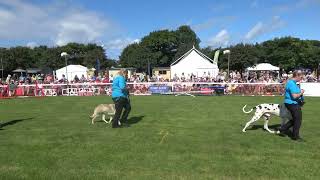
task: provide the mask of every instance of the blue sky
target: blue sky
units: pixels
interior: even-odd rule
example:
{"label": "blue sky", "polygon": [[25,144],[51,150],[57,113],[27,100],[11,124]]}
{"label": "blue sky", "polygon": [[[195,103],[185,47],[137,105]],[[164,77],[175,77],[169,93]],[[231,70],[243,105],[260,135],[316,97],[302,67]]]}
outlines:
{"label": "blue sky", "polygon": [[252,43],[289,35],[305,39],[313,39],[320,40],[320,0],[231,0],[227,1],[221,0],[163,0],[159,1],[151,0],[0,0],[0,46],[5,47],[24,45],[32,47],[43,44],[50,46],[63,45],[69,42],[90,43],[94,42],[103,45],[109,57],[116,59],[125,46],[133,42],[137,42],[151,31],[162,29],[175,29],[181,25],[190,25],[197,34],[201,40],[201,47],[209,46],[214,47],[225,46],[241,42]]}

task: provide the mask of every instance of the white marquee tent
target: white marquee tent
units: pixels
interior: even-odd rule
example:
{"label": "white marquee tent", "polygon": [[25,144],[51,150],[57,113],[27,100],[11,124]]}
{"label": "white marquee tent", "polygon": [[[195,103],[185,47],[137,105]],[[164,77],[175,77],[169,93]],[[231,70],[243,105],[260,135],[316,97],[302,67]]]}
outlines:
{"label": "white marquee tent", "polygon": [[280,76],[280,68],[272,65],[268,63],[261,63],[259,64],[258,64],[248,68],[247,69],[248,73],[250,71],[277,71],[278,75],[278,79]]}
{"label": "white marquee tent", "polygon": [[66,70],[68,73],[67,79],[70,81],[74,79],[75,75],[77,75],[80,79],[83,74],[86,78],[87,76],[87,74],[88,68],[81,65],[69,65],[60,69],[56,70],[56,77],[59,79],[63,78],[62,77],[62,75],[66,75]]}
{"label": "white marquee tent", "polygon": [[280,68],[272,65],[268,63],[261,63],[256,65],[255,65],[246,69],[249,71],[280,71]]}
{"label": "white marquee tent", "polygon": [[208,76],[209,73],[211,77],[215,77],[218,75],[219,71],[218,67],[216,62],[215,62],[195,48],[194,46],[193,48],[183,55],[181,57],[171,64],[171,77],[174,77],[175,73],[178,77],[181,77],[183,72],[185,76],[193,74],[199,77],[201,77],[205,72]]}

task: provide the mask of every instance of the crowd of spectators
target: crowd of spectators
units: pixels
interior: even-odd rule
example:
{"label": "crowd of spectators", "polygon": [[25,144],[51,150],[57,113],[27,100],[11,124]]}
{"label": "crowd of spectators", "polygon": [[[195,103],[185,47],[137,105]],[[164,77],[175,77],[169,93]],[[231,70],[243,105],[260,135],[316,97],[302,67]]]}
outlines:
{"label": "crowd of spectators", "polygon": [[[283,83],[292,76],[292,72],[283,72],[279,74],[270,71],[260,72],[249,72],[230,71],[229,79],[226,71],[220,71],[216,77],[212,77],[209,73],[203,73],[203,75],[199,77],[192,74],[181,74],[181,76],[176,75],[170,80],[165,78],[159,74],[158,75],[148,76],[142,73],[137,73],[128,77],[128,82],[138,83],[136,84],[128,86],[131,92],[139,94],[146,94],[150,92],[147,84],[137,84],[142,82],[180,82],[173,85],[172,91],[176,92],[193,91],[197,91],[212,90],[212,86],[217,86],[222,87],[219,85],[207,84],[207,85],[202,82],[215,83],[235,83],[227,86],[224,86],[226,90],[225,93],[252,94],[264,94],[271,92],[281,93],[282,87],[276,85],[272,86],[262,85],[269,83]],[[59,79],[50,74],[29,74],[24,76],[21,74],[8,75],[6,79],[0,82],[1,87],[0,88],[2,95],[9,91],[10,94],[18,94],[17,90],[23,91],[21,93],[25,95],[32,94],[37,91],[35,87],[23,86],[26,88],[17,88],[21,85],[25,85],[38,84],[41,89],[43,84],[49,84],[51,85],[44,88],[55,88],[56,92],[61,94],[63,88],[67,88],[66,86],[62,86],[58,84],[68,84],[75,88],[98,88],[105,92],[110,86],[101,86],[91,85],[91,83],[111,83],[113,80],[113,76],[106,73],[96,76],[91,76],[83,75],[80,77],[76,76],[68,82],[66,77],[64,75]],[[320,77],[316,78],[316,74],[313,72],[306,71],[302,82],[320,82]],[[261,85],[250,86],[250,83],[261,83]],[[249,83],[247,85],[237,84],[236,83]],[[200,81],[202,83],[195,84]],[[77,83],[83,84],[81,86]]]}
{"label": "crowd of spectators", "polygon": [[[283,71],[279,74],[275,72],[266,71],[256,72],[248,72],[230,71],[229,78],[228,77],[228,73],[225,71],[220,71],[216,77],[211,76],[209,72],[208,73],[204,72],[202,76],[196,76],[193,74],[186,74],[182,73],[179,77],[176,73],[170,80],[164,78],[161,74],[155,75],[155,74],[150,78],[148,78],[148,81],[155,82],[198,82],[223,83],[227,82],[234,83],[281,83],[285,81],[292,76],[292,71],[287,73]],[[320,82],[320,75],[317,79],[316,72],[305,71],[304,76],[302,82]],[[139,76],[134,76],[129,80],[132,82],[143,82],[147,78],[142,78]]]}
{"label": "crowd of spectators", "polygon": [[[292,76],[292,71],[287,73],[283,71],[283,72],[278,75],[277,73],[268,71],[254,72],[247,73],[249,72],[230,71],[229,79],[226,71],[220,71],[216,77],[211,76],[210,73],[203,73],[203,75],[198,77],[192,74],[187,74],[187,75],[183,73],[179,76],[175,74],[170,80],[165,78],[159,74],[158,75],[154,74],[150,77],[143,73],[134,74],[128,77],[128,82],[133,82],[137,83],[144,82],[202,82],[219,83],[223,82],[238,83],[281,83],[285,81]],[[35,84],[36,82],[40,84],[60,84],[67,83],[67,79],[64,74],[60,80],[50,74],[30,74],[23,76],[24,75],[13,74],[12,76],[8,75],[6,79],[0,82],[3,85],[8,85],[12,84],[17,85],[24,85]],[[68,83],[72,84],[77,83],[109,83],[113,81],[113,76],[107,73],[96,76],[92,76],[82,75],[81,77],[75,76],[71,81],[70,79]],[[306,71],[302,82],[320,82],[320,75],[318,78],[315,72]]]}

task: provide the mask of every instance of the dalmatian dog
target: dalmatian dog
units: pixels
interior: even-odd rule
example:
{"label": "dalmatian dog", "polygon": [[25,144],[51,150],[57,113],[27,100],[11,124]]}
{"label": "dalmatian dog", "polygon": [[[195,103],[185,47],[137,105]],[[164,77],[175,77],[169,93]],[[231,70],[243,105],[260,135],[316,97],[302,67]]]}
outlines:
{"label": "dalmatian dog", "polygon": [[255,110],[255,114],[254,115],[251,119],[252,120],[248,121],[242,131],[246,133],[246,129],[252,124],[257,121],[262,117],[265,119],[264,128],[266,130],[270,133],[279,133],[279,131],[276,132],[269,129],[268,124],[271,115],[274,115],[280,117],[282,120],[281,125],[283,125],[288,121],[292,119],[291,113],[289,111],[285,106],[284,104],[260,104],[247,111],[245,109],[247,105],[245,105],[242,109],[244,113],[248,114]]}

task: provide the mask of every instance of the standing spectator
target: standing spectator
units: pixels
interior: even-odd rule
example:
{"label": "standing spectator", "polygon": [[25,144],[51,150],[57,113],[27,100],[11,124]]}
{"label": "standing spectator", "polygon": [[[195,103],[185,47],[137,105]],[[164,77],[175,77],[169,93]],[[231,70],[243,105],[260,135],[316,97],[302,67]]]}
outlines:
{"label": "standing spectator", "polygon": [[21,74],[19,78],[19,82],[24,82],[25,80],[24,76]]}
{"label": "standing spectator", "polygon": [[36,78],[34,74],[33,74],[31,78],[31,81],[34,82],[36,81]]}
{"label": "standing spectator", "polygon": [[15,90],[17,86],[18,85],[16,85],[14,80],[11,80],[10,84],[9,85],[9,96],[14,96],[15,94]]}
{"label": "standing spectator", "polygon": [[86,79],[83,73],[80,80],[83,84],[83,82],[86,82]]}
{"label": "standing spectator", "polygon": [[9,74],[6,79],[6,84],[9,84],[11,81],[11,75]]}
{"label": "standing spectator", "polygon": [[65,83],[67,81],[65,75],[63,74],[61,79],[58,81],[61,83]]}
{"label": "standing spectator", "polygon": [[78,83],[80,81],[77,75],[75,75],[74,80],[75,83]]}
{"label": "standing spectator", "polygon": [[109,80],[112,84],[113,80],[113,74],[111,74],[109,78]]}
{"label": "standing spectator", "polygon": [[157,78],[157,82],[160,82],[162,79],[162,77],[160,73],[158,73]]}
{"label": "standing spectator", "polygon": [[178,78],[177,74],[174,74],[173,81],[176,82],[177,82],[179,78]]}
{"label": "standing spectator", "polygon": [[107,72],[104,74],[104,77],[102,81],[104,83],[109,83],[109,76]]}
{"label": "standing spectator", "polygon": [[185,82],[185,78],[186,80],[184,73],[182,73],[181,77],[181,81],[184,82]]}

